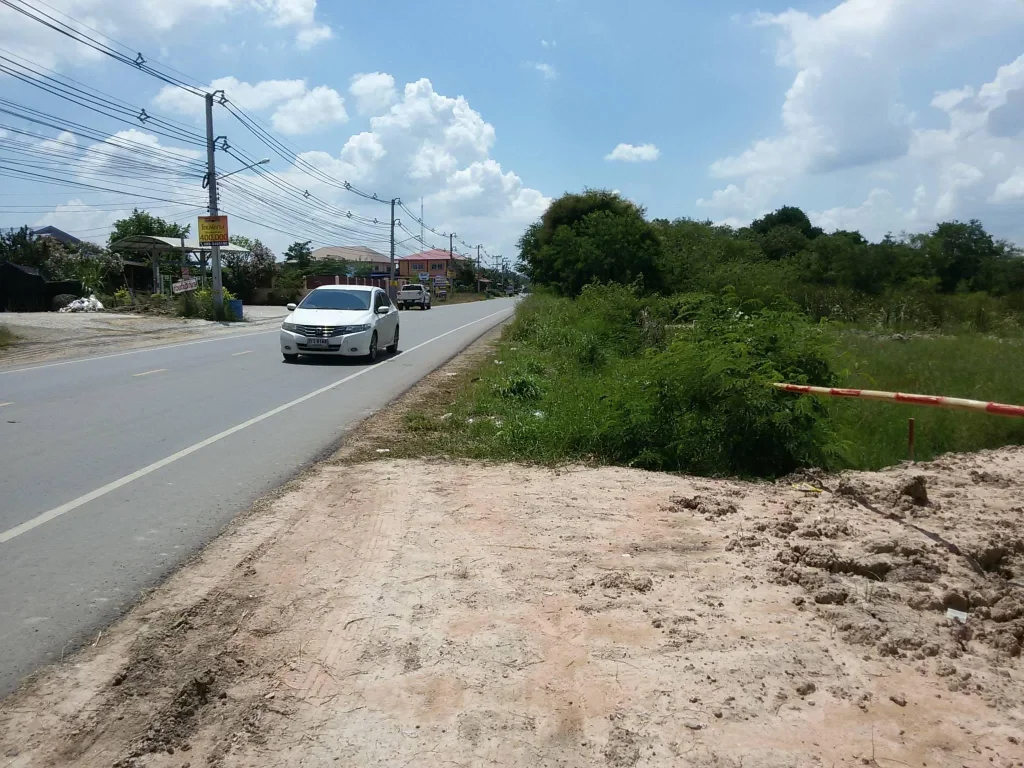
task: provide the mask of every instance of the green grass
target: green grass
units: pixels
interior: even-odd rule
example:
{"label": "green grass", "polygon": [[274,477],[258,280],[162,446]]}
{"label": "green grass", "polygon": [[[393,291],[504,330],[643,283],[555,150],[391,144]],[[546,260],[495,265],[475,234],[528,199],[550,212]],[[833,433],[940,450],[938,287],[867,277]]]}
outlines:
{"label": "green grass", "polygon": [[[836,366],[842,373],[843,386],[849,387],[957,397],[1024,405],[1024,344],[1020,338],[999,340],[977,334],[931,338],[912,337],[905,341],[873,338],[842,332],[836,347]],[[1024,443],[1024,420],[975,413],[857,400],[836,400],[829,409],[836,424],[844,458],[838,465],[871,470],[892,465],[907,458],[908,418],[916,419],[916,459],[928,460],[946,452],[972,451]]]}
{"label": "green grass", "polygon": [[[764,362],[766,333],[749,337],[744,326],[738,337],[726,318],[720,333],[734,333],[732,343],[675,344],[673,335],[694,336],[684,324],[660,339],[657,330],[638,328],[611,302],[577,306],[545,295],[524,301],[518,317],[483,361],[448,381],[443,397],[426,398],[404,417],[407,437],[390,457],[436,455],[503,461],[524,461],[553,464],[571,461],[617,464],[704,474],[777,475],[796,465],[823,465],[830,469],[878,469],[907,459],[907,419],[916,418],[916,459],[923,461],[947,452],[972,451],[1024,443],[1024,420],[972,413],[858,400],[827,400],[789,395],[761,395],[768,374],[756,365],[746,369],[729,356],[734,346]],[[882,338],[837,328],[823,335],[831,344],[832,385],[951,396],[1024,405],[1024,341],[977,334],[940,337]],[[817,344],[803,331],[784,339],[783,354],[769,353],[772,368],[777,369],[805,343]],[[806,383],[829,385],[827,370],[806,368],[815,355],[805,349],[787,379],[807,370]],[[783,338],[786,330],[777,322],[766,330]],[[764,462],[758,454],[779,454]]]}
{"label": "green grass", "polygon": [[0,326],[0,349],[4,348],[12,344],[17,338],[6,326]]}

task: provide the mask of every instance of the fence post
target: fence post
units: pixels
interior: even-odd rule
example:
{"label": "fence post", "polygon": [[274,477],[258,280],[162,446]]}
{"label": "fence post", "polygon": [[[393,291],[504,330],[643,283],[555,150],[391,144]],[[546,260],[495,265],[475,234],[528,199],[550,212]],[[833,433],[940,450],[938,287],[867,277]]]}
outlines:
{"label": "fence post", "polygon": [[914,418],[909,418],[908,423],[908,451],[909,459],[912,464],[915,460],[915,440],[916,424]]}

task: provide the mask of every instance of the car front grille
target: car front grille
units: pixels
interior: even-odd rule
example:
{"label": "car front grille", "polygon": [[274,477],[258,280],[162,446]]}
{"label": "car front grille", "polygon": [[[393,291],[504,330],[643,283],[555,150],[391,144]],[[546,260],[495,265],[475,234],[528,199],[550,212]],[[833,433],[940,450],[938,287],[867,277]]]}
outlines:
{"label": "car front grille", "polygon": [[319,326],[297,325],[294,330],[298,334],[308,337],[331,338],[343,335],[348,327],[344,326],[337,327],[327,326]]}

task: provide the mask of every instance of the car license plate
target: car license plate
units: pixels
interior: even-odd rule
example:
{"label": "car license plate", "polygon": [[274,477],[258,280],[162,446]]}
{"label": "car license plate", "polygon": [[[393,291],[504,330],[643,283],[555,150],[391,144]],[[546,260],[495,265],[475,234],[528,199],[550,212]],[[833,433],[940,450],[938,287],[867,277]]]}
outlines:
{"label": "car license plate", "polygon": [[330,338],[311,338],[307,337],[306,342],[307,346],[314,347],[329,347]]}

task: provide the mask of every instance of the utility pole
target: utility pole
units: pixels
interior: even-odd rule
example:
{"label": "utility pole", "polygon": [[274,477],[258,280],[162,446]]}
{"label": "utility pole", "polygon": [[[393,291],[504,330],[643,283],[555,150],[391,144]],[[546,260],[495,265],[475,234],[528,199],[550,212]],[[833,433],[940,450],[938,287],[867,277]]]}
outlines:
{"label": "utility pole", "polygon": [[[218,216],[218,209],[217,181],[215,165],[215,147],[216,141],[213,130],[213,109],[214,93],[206,93],[205,98],[207,142],[207,163],[209,199],[209,216]],[[224,318],[221,262],[219,246],[215,245],[211,247],[212,253],[212,285],[214,316],[218,319]]]}
{"label": "utility pole", "polygon": [[424,210],[423,197],[421,197],[421,205],[420,228],[420,243],[421,249],[425,249],[424,236]]}
{"label": "utility pole", "polygon": [[453,241],[456,233],[452,233],[449,236],[450,240],[449,257],[450,262],[453,257]]}
{"label": "utility pole", "polygon": [[395,298],[395,294],[393,290],[393,286],[395,277],[395,227],[396,223],[395,214],[395,206],[399,199],[394,197],[391,201],[390,249],[390,267],[388,283],[388,295],[393,301]]}

